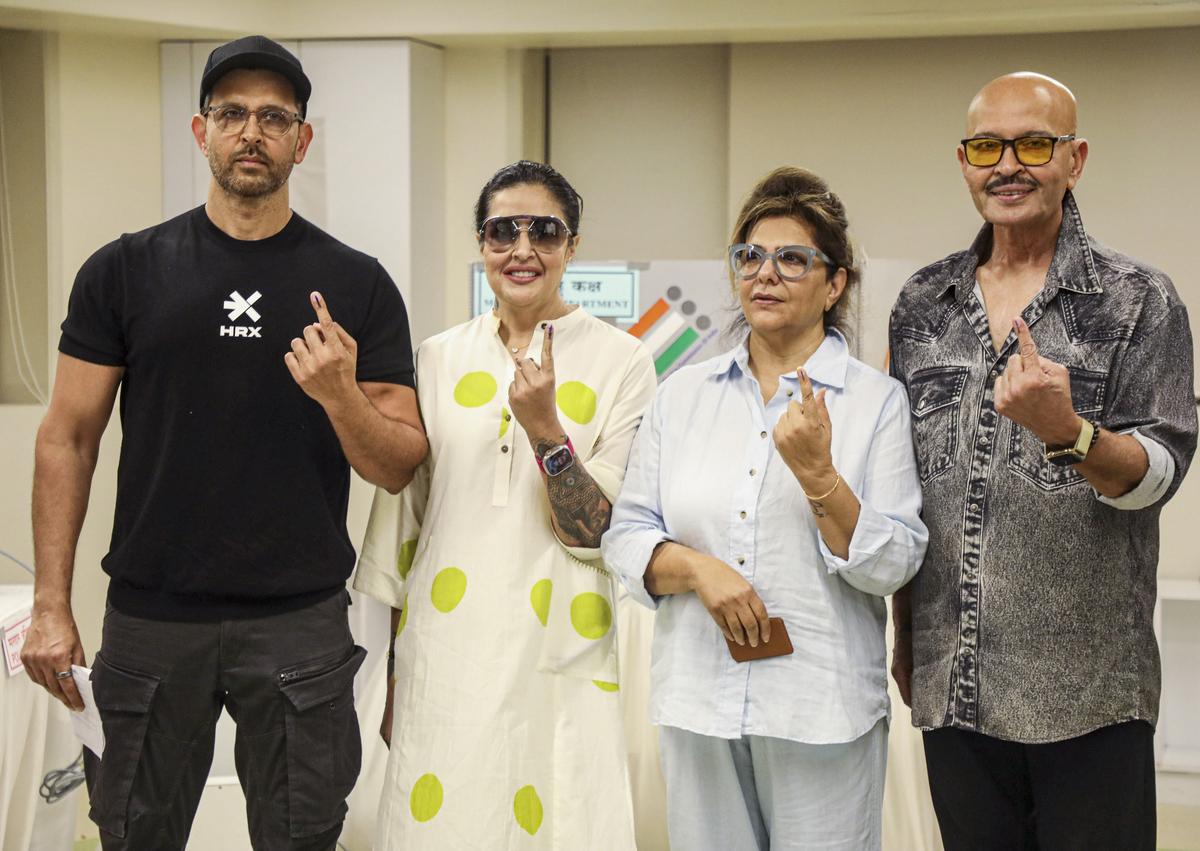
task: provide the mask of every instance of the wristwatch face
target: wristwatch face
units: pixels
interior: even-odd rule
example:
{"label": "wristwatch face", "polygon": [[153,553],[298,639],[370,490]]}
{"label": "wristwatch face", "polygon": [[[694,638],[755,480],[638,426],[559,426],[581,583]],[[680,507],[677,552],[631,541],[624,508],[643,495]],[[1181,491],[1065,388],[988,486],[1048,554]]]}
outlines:
{"label": "wristwatch face", "polygon": [[562,445],[548,452],[542,459],[543,468],[548,476],[555,476],[572,466],[574,458],[573,453],[566,445]]}

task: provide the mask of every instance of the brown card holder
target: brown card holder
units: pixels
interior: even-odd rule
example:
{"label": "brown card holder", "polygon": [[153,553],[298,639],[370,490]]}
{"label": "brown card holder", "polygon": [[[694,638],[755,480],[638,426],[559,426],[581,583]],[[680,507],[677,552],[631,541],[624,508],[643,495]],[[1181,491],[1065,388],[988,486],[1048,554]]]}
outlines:
{"label": "brown card holder", "polygon": [[769,643],[760,642],[757,647],[753,647],[748,643],[744,645],[739,645],[735,642],[726,640],[732,658],[738,662],[743,662],[792,654],[793,647],[782,618],[774,617],[769,619],[771,634],[771,639]]}

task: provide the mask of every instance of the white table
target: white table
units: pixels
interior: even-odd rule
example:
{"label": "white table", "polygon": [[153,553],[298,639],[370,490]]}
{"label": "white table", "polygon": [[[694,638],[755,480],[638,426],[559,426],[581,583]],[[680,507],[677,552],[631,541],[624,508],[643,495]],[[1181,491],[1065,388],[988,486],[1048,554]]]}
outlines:
{"label": "white table", "polygon": [[[68,766],[79,753],[80,745],[72,733],[68,711],[44,690],[33,684],[23,672],[10,676],[6,667],[0,664],[0,848],[36,851],[71,851],[74,832],[78,789],[50,805],[38,794],[45,773]],[[0,624],[7,623],[31,610],[33,595],[32,584],[19,585],[0,585]]]}

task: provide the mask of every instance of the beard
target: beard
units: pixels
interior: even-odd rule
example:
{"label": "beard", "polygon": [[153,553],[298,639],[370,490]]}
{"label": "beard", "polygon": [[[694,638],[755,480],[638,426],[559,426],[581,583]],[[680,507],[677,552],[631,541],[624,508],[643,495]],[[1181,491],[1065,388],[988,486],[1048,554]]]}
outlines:
{"label": "beard", "polygon": [[[264,151],[256,146],[237,150],[223,159],[214,145],[208,148],[208,159],[211,171],[219,186],[228,193],[243,198],[260,198],[274,193],[287,182],[294,164],[290,157],[282,162],[276,162]],[[236,162],[237,158],[250,155],[262,160],[265,166],[265,171],[257,170],[253,173],[244,173]]]}

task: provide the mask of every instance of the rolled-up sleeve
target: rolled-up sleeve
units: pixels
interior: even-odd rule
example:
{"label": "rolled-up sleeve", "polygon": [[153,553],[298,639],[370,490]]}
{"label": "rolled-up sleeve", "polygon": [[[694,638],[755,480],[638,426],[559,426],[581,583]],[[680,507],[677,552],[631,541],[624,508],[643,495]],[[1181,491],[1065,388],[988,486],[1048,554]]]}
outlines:
{"label": "rolled-up sleeve", "polygon": [[634,441],[622,489],[614,505],[610,527],[603,537],[601,545],[604,561],[618,577],[632,598],[652,609],[657,609],[658,599],[647,591],[644,580],[645,571],[655,548],[661,543],[670,539],[666,531],[662,512],[660,482],[660,450],[661,420],[660,396],[641,423]]}
{"label": "rolled-up sleeve", "polygon": [[[928,540],[928,531],[920,516],[922,501],[911,434],[909,409],[903,389],[895,385],[885,405],[868,446],[845,446],[842,453],[865,452],[866,456],[859,492],[860,514],[848,548],[848,557],[844,559],[833,554],[819,535],[819,547],[827,568],[858,590],[878,596],[889,595],[912,579],[923,560]],[[844,464],[835,462],[840,470]]]}
{"label": "rolled-up sleeve", "polygon": [[1170,453],[1162,445],[1134,430],[1125,433],[1131,435],[1143,448],[1148,458],[1148,469],[1139,484],[1128,492],[1117,497],[1108,497],[1096,492],[1099,501],[1120,510],[1134,510],[1147,507],[1154,504],[1166,494],[1174,479],[1175,463]]}
{"label": "rolled-up sleeve", "polygon": [[1114,398],[1105,413],[1103,427],[1115,432],[1132,434],[1146,450],[1149,464],[1147,472],[1135,488],[1120,497],[1107,498],[1097,494],[1099,501],[1121,510],[1138,510],[1169,499],[1180,485],[1196,448],[1197,422],[1194,383],[1192,338],[1186,308],[1179,303],[1172,306],[1153,327],[1141,330],[1121,361],[1119,374],[1109,377],[1115,385]]}

